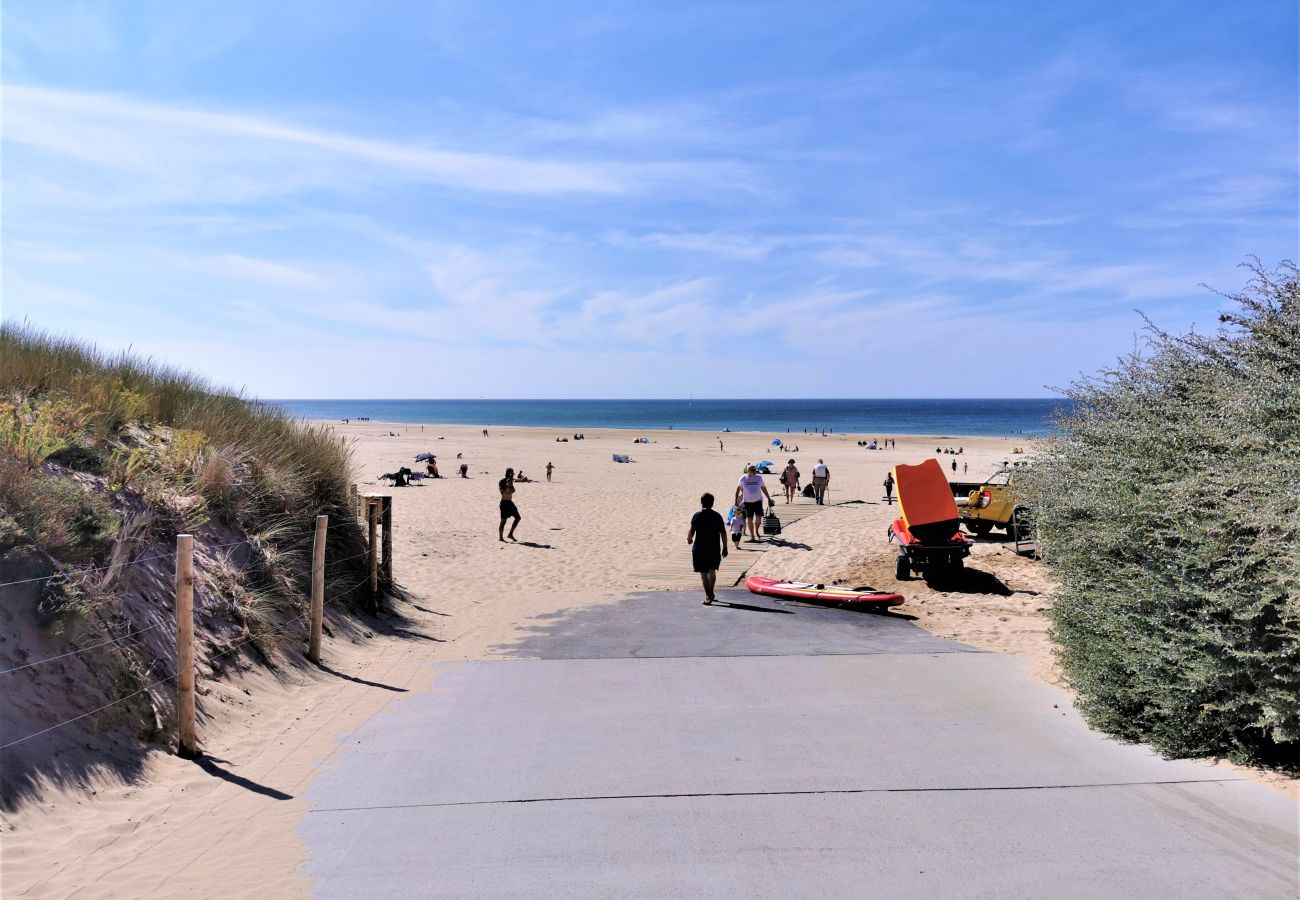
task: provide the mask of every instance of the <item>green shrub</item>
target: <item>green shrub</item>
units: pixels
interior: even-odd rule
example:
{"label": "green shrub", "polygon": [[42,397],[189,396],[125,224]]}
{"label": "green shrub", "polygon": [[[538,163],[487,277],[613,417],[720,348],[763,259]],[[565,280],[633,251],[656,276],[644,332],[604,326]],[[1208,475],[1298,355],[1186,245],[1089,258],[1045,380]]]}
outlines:
{"label": "green shrub", "polygon": [[1089,723],[1122,739],[1148,742],[1170,757],[1209,756],[1300,770],[1300,271],[1288,262],[1269,272],[1256,261],[1249,266],[1254,275],[1215,335],[1170,335],[1150,326],[1145,348],[1064,392],[1077,402],[1029,475],[1043,556],[1061,584],[1050,614],[1061,666]]}

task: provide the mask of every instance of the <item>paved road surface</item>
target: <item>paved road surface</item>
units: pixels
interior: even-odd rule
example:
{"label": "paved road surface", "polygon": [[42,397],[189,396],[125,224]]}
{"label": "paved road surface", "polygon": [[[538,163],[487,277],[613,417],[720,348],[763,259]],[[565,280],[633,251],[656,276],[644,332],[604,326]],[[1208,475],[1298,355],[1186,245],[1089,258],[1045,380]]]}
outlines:
{"label": "paved road surface", "polygon": [[697,593],[648,593],[538,621],[535,633],[510,647],[511,659],[440,664],[432,691],[401,700],[358,731],[309,793],[312,807],[301,829],[311,856],[305,867],[321,897],[399,896],[1034,897],[1296,897],[1297,805],[1281,795],[1202,763],[1166,762],[1140,748],[1118,745],[1088,731],[1059,693],[1025,679],[1016,660],[935,638],[899,618],[771,602],[742,591],[721,591],[735,606],[702,607]]}

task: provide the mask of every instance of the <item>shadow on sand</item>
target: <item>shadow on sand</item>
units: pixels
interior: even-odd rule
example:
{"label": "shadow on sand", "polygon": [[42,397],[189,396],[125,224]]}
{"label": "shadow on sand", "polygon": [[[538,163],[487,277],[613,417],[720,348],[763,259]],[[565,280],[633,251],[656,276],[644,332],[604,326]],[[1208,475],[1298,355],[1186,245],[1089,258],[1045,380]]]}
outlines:
{"label": "shadow on sand", "polygon": [[1001,596],[1010,596],[1013,592],[1009,587],[993,574],[978,569],[962,568],[962,569],[942,571],[936,570],[925,575],[925,582],[931,589],[946,592],[974,594],[989,594]]}
{"label": "shadow on sand", "polygon": [[290,800],[295,798],[291,795],[235,774],[221,767],[218,763],[225,763],[229,761],[204,754],[200,754],[194,761],[195,765],[210,775],[262,796],[277,800]]}
{"label": "shadow on sand", "polygon": [[395,692],[408,692],[407,689],[372,681],[337,671],[324,663],[318,663],[318,668],[327,673],[348,681],[359,684]]}

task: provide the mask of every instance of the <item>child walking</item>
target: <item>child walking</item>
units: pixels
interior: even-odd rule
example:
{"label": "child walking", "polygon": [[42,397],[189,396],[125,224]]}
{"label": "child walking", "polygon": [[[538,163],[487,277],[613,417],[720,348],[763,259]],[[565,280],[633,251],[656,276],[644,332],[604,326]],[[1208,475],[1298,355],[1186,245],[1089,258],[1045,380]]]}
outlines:
{"label": "child walking", "polygon": [[744,534],[745,518],[743,511],[732,505],[729,515],[729,522],[732,539],[735,546],[738,547]]}

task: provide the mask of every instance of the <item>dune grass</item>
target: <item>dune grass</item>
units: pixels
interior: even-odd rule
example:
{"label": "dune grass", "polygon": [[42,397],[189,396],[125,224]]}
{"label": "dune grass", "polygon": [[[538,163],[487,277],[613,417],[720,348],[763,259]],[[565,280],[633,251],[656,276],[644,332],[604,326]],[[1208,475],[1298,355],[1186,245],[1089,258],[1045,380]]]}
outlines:
{"label": "dune grass", "polygon": [[[9,418],[15,417],[13,406],[41,398],[56,402],[64,437],[46,437],[46,459],[67,448],[68,438],[79,432],[92,439],[110,439],[130,423],[142,422],[194,433],[192,439],[206,449],[208,461],[235,454],[246,458],[269,490],[266,499],[285,514],[310,509],[337,516],[346,512],[350,461],[348,448],[325,429],[306,425],[277,410],[218,388],[195,374],[125,353],[110,355],[80,342],[20,324],[0,323],[0,393],[10,401]],[[45,412],[32,417],[25,429],[30,440],[32,426],[56,433],[59,429],[41,420],[51,414]]]}
{"label": "dune grass", "polygon": [[[193,531],[202,538],[205,528],[255,537],[259,554],[269,561],[252,589],[262,593],[272,587],[287,611],[302,602],[298,585],[305,576],[304,544],[309,543],[316,514],[331,516],[329,558],[343,560],[364,549],[349,501],[350,450],[327,429],[295,420],[280,410],[216,387],[196,374],[127,353],[110,354],[79,341],[20,324],[0,323],[0,561],[8,548],[27,542],[69,571],[103,562],[112,548],[116,530],[131,504],[148,508],[152,533],[131,538],[166,544],[179,531]],[[357,575],[359,562],[339,569],[340,575]]]}

